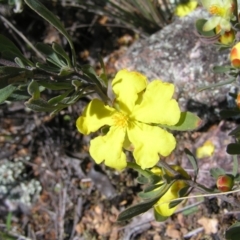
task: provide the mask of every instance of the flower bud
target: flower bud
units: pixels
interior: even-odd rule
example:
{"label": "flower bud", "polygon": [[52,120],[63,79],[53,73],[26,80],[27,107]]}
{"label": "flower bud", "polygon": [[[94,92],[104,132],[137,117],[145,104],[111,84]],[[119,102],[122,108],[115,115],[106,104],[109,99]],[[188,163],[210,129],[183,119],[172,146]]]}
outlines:
{"label": "flower bud", "polygon": [[216,184],[218,189],[222,192],[226,192],[231,190],[234,184],[234,180],[231,176],[227,175],[222,175],[218,177]]}
{"label": "flower bud", "polygon": [[230,58],[232,66],[236,68],[240,68],[240,42],[236,44],[231,50],[230,54]]}
{"label": "flower bud", "polygon": [[[235,34],[234,30],[231,29],[230,31],[225,31],[224,34],[220,35],[219,39],[217,40],[221,43],[225,45],[228,45],[233,43],[235,39]],[[215,31],[217,34],[221,32],[221,27],[218,25],[215,29]]]}
{"label": "flower bud", "polygon": [[237,106],[240,110],[240,94],[239,92],[235,100]]}

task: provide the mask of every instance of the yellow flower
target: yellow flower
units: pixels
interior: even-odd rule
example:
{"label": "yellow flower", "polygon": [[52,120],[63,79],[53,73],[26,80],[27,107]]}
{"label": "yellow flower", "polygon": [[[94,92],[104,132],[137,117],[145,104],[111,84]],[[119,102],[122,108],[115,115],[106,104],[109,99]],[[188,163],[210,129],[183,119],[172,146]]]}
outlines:
{"label": "yellow flower", "polygon": [[213,141],[207,140],[201,147],[197,148],[196,154],[197,158],[203,158],[212,156],[214,152],[215,148],[213,143],[211,142]]}
{"label": "yellow flower", "polygon": [[174,91],[174,85],[172,84],[163,82],[159,80],[155,80],[148,84],[146,77],[138,72],[130,72],[127,70],[120,70],[112,81],[112,88],[116,98],[115,98],[113,106],[106,105],[101,101],[97,99],[92,100],[84,110],[82,115],[77,120],[76,124],[79,131],[84,134],[89,134],[96,131],[103,126],[110,126],[109,130],[106,135],[96,137],[90,143],[90,154],[98,164],[104,161],[107,166],[120,170],[127,166],[126,156],[122,148],[129,149],[132,145],[133,155],[137,164],[141,166],[143,169],[152,167],[159,161],[159,154],[163,156],[168,156],[176,146],[176,141],[173,135],[165,130],[152,124],[174,125],[179,121],[180,115],[180,110],[177,102],[172,98]]}
{"label": "yellow flower", "polygon": [[209,31],[213,29],[218,25],[219,25],[222,31],[222,32],[229,31],[230,31],[231,27],[231,25],[230,21],[234,19],[233,10],[234,10],[233,1],[231,0],[201,0],[203,7],[206,8],[209,13],[213,15],[204,25],[203,27],[203,31]]}
{"label": "yellow flower", "polygon": [[[188,186],[184,180],[176,180],[171,186],[168,190],[159,200],[154,207],[158,214],[165,217],[171,216],[175,211],[177,207],[178,206],[172,207],[174,208],[169,208],[170,201],[178,198],[179,196],[179,191],[184,188],[188,187]],[[171,167],[176,171],[180,173],[184,178],[189,179],[190,179],[190,177],[184,169],[177,165],[172,165]],[[155,169],[152,171],[156,174],[158,174],[162,175],[161,171]],[[167,174],[171,176],[171,174],[167,172]]]}
{"label": "yellow flower", "polygon": [[186,3],[182,3],[177,5],[175,9],[175,15],[180,16],[178,17],[183,17],[187,15],[195,9],[196,9],[196,8],[198,4],[198,2],[193,0],[194,1],[189,1]]}

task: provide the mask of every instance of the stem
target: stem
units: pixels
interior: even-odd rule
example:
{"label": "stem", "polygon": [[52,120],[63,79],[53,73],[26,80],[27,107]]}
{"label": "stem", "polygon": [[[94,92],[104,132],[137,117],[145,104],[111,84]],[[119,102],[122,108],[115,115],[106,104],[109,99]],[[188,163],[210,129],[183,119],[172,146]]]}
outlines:
{"label": "stem", "polygon": [[149,173],[145,170],[144,170],[138,165],[132,162],[127,162],[127,167],[130,168],[134,169],[135,170],[141,174],[142,175],[148,178],[152,175]]}
{"label": "stem", "polygon": [[169,166],[164,160],[160,160],[159,163],[160,166],[168,171],[172,174],[174,178],[178,178],[180,174],[178,174],[180,173],[176,171]]}

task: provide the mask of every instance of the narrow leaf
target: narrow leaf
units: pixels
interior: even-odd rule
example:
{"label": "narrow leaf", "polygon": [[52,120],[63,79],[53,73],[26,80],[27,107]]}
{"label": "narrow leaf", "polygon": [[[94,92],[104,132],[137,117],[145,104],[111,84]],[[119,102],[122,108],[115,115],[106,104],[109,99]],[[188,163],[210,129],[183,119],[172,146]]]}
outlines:
{"label": "narrow leaf", "polygon": [[52,98],[48,101],[49,104],[54,105],[60,102],[66,97],[67,97],[72,90],[71,89],[62,94]]}
{"label": "narrow leaf", "polygon": [[41,52],[47,56],[47,60],[53,64],[60,68],[63,66],[66,66],[65,60],[60,56],[62,55],[59,55],[55,52],[54,51],[49,45],[42,43],[37,43],[36,48]]}
{"label": "narrow leaf", "polygon": [[237,155],[233,155],[233,170],[232,174],[235,178],[237,176],[238,172],[238,167],[239,165]]}
{"label": "narrow leaf", "polygon": [[229,240],[239,240],[240,232],[240,222],[238,222],[234,223],[229,229],[228,228],[225,234],[226,239]]}
{"label": "narrow leaf", "polygon": [[48,89],[55,90],[62,90],[71,89],[72,87],[70,80],[69,82],[52,82],[42,81],[38,81],[39,85],[40,85]]}
{"label": "narrow leaf", "polygon": [[52,46],[53,50],[60,55],[61,55],[61,57],[65,59],[69,67],[70,67],[72,66],[71,61],[64,49],[59,44],[55,43],[53,43]]}
{"label": "narrow leaf", "polygon": [[31,8],[38,14],[47,21],[51,24],[61,33],[65,36],[69,43],[72,53],[73,62],[73,66],[76,66],[76,55],[73,43],[70,36],[67,32],[58,18],[41,3],[37,0],[24,0],[27,5]]}
{"label": "narrow leaf", "polygon": [[212,177],[214,177],[216,180],[219,176],[224,175],[226,174],[224,169],[220,168],[212,168],[211,170],[210,168],[210,173]]}
{"label": "narrow leaf", "polygon": [[214,72],[217,73],[224,73],[228,72],[233,69],[231,66],[214,66],[213,69]]}
{"label": "narrow leaf", "polygon": [[30,99],[29,101],[25,102],[26,107],[27,107],[33,110],[33,111],[42,112],[49,112],[54,111],[56,107],[53,106],[48,103],[44,100],[43,99],[39,99],[35,100],[36,99]]}
{"label": "narrow leaf", "polygon": [[198,91],[201,92],[201,91],[209,89],[218,87],[223,86],[229,84],[230,84],[235,81],[236,81],[236,78],[231,78],[225,81],[214,84],[211,84],[207,86],[203,86],[198,88]]}
{"label": "narrow leaf", "polygon": [[240,152],[240,143],[232,143],[227,146],[227,150],[226,150],[228,154],[234,155],[238,154],[239,156]]}
{"label": "narrow leaf", "polygon": [[237,117],[240,115],[240,110],[238,109],[230,109],[232,110],[227,109],[229,110],[224,110],[220,111],[220,115],[222,118],[226,118]]}
{"label": "narrow leaf", "polygon": [[32,80],[30,84],[28,86],[28,92],[32,97],[32,99],[36,99],[40,98],[40,94],[39,87],[38,83],[36,81]]}
{"label": "narrow leaf", "polygon": [[123,221],[127,220],[131,218],[147,211],[151,208],[152,208],[155,203],[159,200],[159,198],[155,198],[138,204],[134,206],[132,206],[121,212],[118,217],[117,221]]}
{"label": "narrow leaf", "polygon": [[17,87],[10,84],[11,85],[9,85],[4,88],[0,89],[0,104],[4,102],[17,88]]}
{"label": "narrow leaf", "polygon": [[191,153],[189,149],[185,148],[184,151],[187,156],[188,159],[192,165],[192,166],[194,170],[194,177],[196,180],[198,173],[199,170],[197,160],[193,154]]}

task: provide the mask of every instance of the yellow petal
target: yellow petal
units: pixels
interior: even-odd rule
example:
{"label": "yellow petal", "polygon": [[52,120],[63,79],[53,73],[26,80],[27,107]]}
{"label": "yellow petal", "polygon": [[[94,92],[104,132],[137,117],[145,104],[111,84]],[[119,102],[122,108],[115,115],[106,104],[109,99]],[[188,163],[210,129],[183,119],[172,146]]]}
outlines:
{"label": "yellow petal", "polygon": [[180,16],[178,17],[183,17],[187,15],[191,12],[197,7],[198,3],[197,1],[190,1],[190,2],[177,5],[176,9],[175,10],[175,15]]}
{"label": "yellow petal", "polygon": [[120,107],[121,111],[123,111],[126,113],[130,113],[132,110],[138,98],[139,94],[140,93],[146,88],[147,84],[147,78],[143,75],[138,72],[131,72],[125,69],[118,72],[113,80],[112,85],[113,91],[116,95],[116,99]]}
{"label": "yellow petal", "polygon": [[[155,209],[160,215],[165,216],[171,216],[175,211],[177,207],[178,206],[172,207],[174,208],[169,208],[170,201],[175,199],[178,198],[178,192],[183,188],[187,186],[184,181],[179,180],[179,181],[174,182],[170,188],[168,190],[160,199],[154,207]],[[167,203],[164,203],[165,202]]]}
{"label": "yellow petal", "polygon": [[178,103],[172,98],[174,91],[174,85],[170,83],[163,82],[159,80],[154,80],[148,85],[144,94],[143,99],[140,105],[136,105],[131,116],[137,120],[146,123],[154,123],[170,125],[175,125],[179,121],[180,115],[180,109]]}
{"label": "yellow petal", "polygon": [[87,106],[84,110],[82,116],[81,116],[77,119],[76,124],[78,131],[86,135],[92,132],[96,131],[101,127],[105,125],[107,125],[112,126],[114,122],[113,121],[112,117],[111,117],[116,110],[108,106],[104,105],[104,103],[97,99],[93,99]]}
{"label": "yellow petal", "polygon": [[165,130],[162,129],[156,126],[152,126],[142,123],[136,122],[129,125],[127,132],[129,140],[133,143],[134,149],[133,154],[137,164],[141,166],[143,169],[148,168],[154,167],[159,160],[159,154],[166,157],[172,152],[176,145],[176,141],[173,135]]}
{"label": "yellow petal", "polygon": [[90,154],[95,161],[95,162],[99,164],[105,160],[105,164],[106,166],[114,168],[118,170],[121,170],[126,167],[127,163],[126,160],[126,156],[122,150],[122,148],[126,132],[124,129],[119,127],[113,126],[114,127],[110,127],[109,132],[104,136],[99,136],[92,140],[91,140],[90,144],[90,148],[89,150]]}

